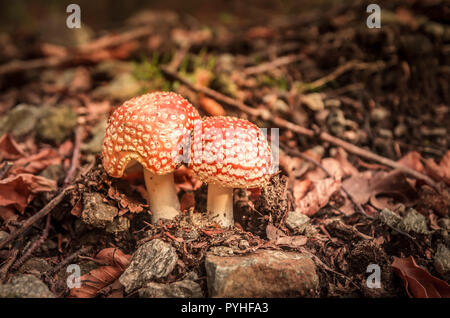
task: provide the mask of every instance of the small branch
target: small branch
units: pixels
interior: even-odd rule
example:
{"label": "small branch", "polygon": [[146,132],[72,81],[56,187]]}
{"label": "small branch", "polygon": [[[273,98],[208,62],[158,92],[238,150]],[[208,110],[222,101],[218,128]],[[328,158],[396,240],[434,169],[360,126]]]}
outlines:
{"label": "small branch", "polygon": [[64,181],[64,185],[67,185],[71,183],[80,165],[80,149],[81,147],[83,130],[81,126],[78,126],[75,131],[75,140],[73,153],[72,158],[71,165],[67,173],[66,177]]}
{"label": "small branch", "polygon": [[0,270],[0,282],[4,282],[4,281],[9,270],[12,265],[18,256],[19,250],[15,248],[14,248],[10,251],[10,255],[8,261],[4,264]]}
{"label": "small branch", "polygon": [[[243,103],[209,88],[193,84],[174,72],[162,66],[161,70],[165,75],[178,81],[185,85],[195,92],[200,92],[207,96],[215,99],[220,102],[236,108],[252,116],[262,118],[263,120],[272,121],[276,126],[288,129],[294,132],[311,137],[315,136],[314,130],[302,127],[277,116],[272,116],[268,110],[261,110],[253,108]],[[383,157],[364,149],[324,132],[322,132],[318,137],[322,140],[339,146],[351,153],[355,154],[359,156],[373,160],[395,169],[398,169],[407,174],[417,179],[421,179],[436,189],[437,185],[430,177],[387,158]]]}
{"label": "small branch", "polygon": [[277,58],[269,62],[264,63],[254,66],[246,68],[243,72],[246,75],[252,75],[266,72],[277,68],[281,66],[287,65],[298,61],[305,57],[305,55],[303,54],[292,54],[294,55],[289,55]]}
{"label": "small branch", "polygon": [[372,69],[377,70],[385,67],[387,65],[383,62],[368,63],[357,61],[350,61],[346,63],[337,67],[334,71],[327,75],[321,78],[309,83],[305,83],[305,89],[309,91],[319,88],[332,81],[348,71],[354,69]]}
{"label": "small branch", "polygon": [[8,74],[18,72],[41,68],[57,67],[73,61],[82,61],[84,56],[93,52],[115,46],[146,36],[153,34],[153,30],[150,26],[145,26],[121,33],[113,35],[109,34],[77,48],[72,53],[65,56],[55,56],[30,60],[18,60],[10,62],[6,64],[0,65],[0,75]]}
{"label": "small branch", "polygon": [[43,275],[47,277],[50,277],[61,270],[62,268],[70,263],[80,256],[80,255],[85,253],[91,250],[93,246],[88,246],[80,249],[64,259],[64,261],[63,261],[55,267],[50,269],[46,272]]}
{"label": "small branch", "polygon": [[0,249],[5,247],[9,243],[23,233],[36,222],[47,215],[63,200],[65,196],[68,191],[73,189],[73,186],[69,186],[65,188],[56,196],[45,206],[38,212],[26,220],[20,228],[13,232],[6,238],[0,242]]}
{"label": "small branch", "polygon": [[21,257],[20,259],[16,261],[12,267],[13,271],[17,269],[21,266],[30,258],[32,254],[38,247],[44,243],[48,236],[50,228],[50,224],[51,216],[50,214],[47,215],[46,224],[44,230],[40,238],[34,242],[33,243],[28,249]]}

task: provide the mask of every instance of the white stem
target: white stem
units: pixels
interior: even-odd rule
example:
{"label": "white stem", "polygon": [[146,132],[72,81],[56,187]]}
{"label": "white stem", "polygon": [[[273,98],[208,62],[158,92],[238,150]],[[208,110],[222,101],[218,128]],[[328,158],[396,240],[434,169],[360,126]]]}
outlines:
{"label": "white stem", "polygon": [[209,220],[213,221],[217,223],[223,227],[230,227],[234,225],[233,210],[233,188],[223,187],[219,185],[213,184],[209,184],[208,189],[207,208]]}
{"label": "white stem", "polygon": [[144,177],[149,199],[150,208],[152,213],[152,223],[155,224],[161,219],[174,219],[180,212],[180,206],[174,181],[174,177],[173,173],[162,175],[155,175],[144,168]]}

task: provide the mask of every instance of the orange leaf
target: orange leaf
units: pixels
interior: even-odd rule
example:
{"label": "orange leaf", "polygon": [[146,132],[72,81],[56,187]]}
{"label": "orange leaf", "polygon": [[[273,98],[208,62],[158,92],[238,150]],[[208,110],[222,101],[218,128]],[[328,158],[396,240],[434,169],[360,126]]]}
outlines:
{"label": "orange leaf", "polygon": [[81,288],[72,288],[70,292],[70,297],[79,298],[92,298],[98,295],[99,291],[106,287],[115,283],[128,265],[131,259],[131,255],[125,254],[117,248],[107,248],[102,250],[96,255],[95,259],[100,262],[106,263],[107,265],[99,267],[82,276],[81,277]]}
{"label": "orange leaf", "polygon": [[450,298],[450,287],[448,283],[433,276],[428,272],[417,265],[413,257],[411,256],[405,258],[400,258],[394,257],[394,261],[391,265],[395,272],[403,281],[409,297],[420,298]]}
{"label": "orange leaf", "polygon": [[226,112],[222,106],[213,99],[205,97],[201,97],[199,100],[199,104],[209,115],[214,116],[225,116]]}
{"label": "orange leaf", "polygon": [[307,193],[305,197],[300,200],[296,200],[296,211],[304,214],[310,216],[314,215],[319,209],[325,206],[328,202],[332,194],[336,191],[340,189],[341,185],[341,180],[335,180],[332,178],[326,178],[328,179],[321,180],[315,183],[313,189]]}

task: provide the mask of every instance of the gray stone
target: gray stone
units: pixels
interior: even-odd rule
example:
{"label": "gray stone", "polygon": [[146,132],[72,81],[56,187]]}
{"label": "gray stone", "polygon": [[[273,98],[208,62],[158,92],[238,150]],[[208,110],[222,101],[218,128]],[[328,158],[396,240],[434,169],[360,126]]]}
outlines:
{"label": "gray stone", "polygon": [[390,112],[386,108],[380,107],[375,107],[371,112],[371,119],[377,122],[382,121],[383,121],[390,116]]}
{"label": "gray stone", "polygon": [[201,288],[199,284],[191,280],[185,279],[187,280],[178,281],[173,283],[167,284],[163,284],[151,282],[144,287],[139,290],[139,296],[142,298],[202,298],[203,294]]}
{"label": "gray stone", "polygon": [[68,106],[61,107],[53,107],[48,109],[45,115],[40,121],[37,128],[38,133],[41,138],[47,140],[54,142],[58,144],[65,140],[72,132],[75,127],[77,123],[77,116],[72,107]]}
{"label": "gray stone", "polygon": [[295,211],[291,211],[287,213],[286,222],[286,226],[293,231],[298,232],[296,233],[302,234],[304,233],[309,224],[310,218],[306,215],[302,214]]}
{"label": "gray stone", "polygon": [[441,244],[439,244],[437,250],[437,251],[434,257],[434,266],[436,270],[446,281],[450,280],[450,251],[445,245]]}
{"label": "gray stone", "polygon": [[84,193],[84,201],[82,214],[81,216],[84,223],[100,228],[105,228],[109,224],[113,222],[116,215],[118,215],[118,208],[114,207],[103,202],[103,198],[100,194],[96,193]]}
{"label": "gray stone", "polygon": [[92,92],[92,96],[96,98],[100,98],[121,99],[119,100],[127,99],[136,95],[142,90],[142,87],[135,77],[131,74],[127,73],[123,73],[114,77],[112,81],[105,86],[101,86],[97,88]]}
{"label": "gray stone", "polygon": [[223,246],[213,246],[215,247],[211,247],[209,251],[210,253],[219,256],[230,256],[234,255],[234,252],[232,248],[231,247]]}
{"label": "gray stone", "polygon": [[91,140],[87,143],[82,145],[81,149],[85,152],[92,153],[100,153],[102,149],[103,140],[107,125],[107,121],[108,120],[104,119],[97,124],[93,127],[92,132],[92,136]]}
{"label": "gray stone", "polygon": [[17,275],[12,278],[10,282],[6,284],[0,285],[0,298],[53,298],[55,297],[50,291],[46,285],[34,275],[25,274],[23,275]]}
{"label": "gray stone", "polygon": [[9,235],[8,233],[4,231],[0,231],[0,241],[2,241],[2,240],[7,238]]}
{"label": "gray stone", "polygon": [[267,250],[259,250],[252,254],[244,256],[228,256],[230,257],[217,256],[209,253],[206,258],[205,263],[208,287],[210,297],[231,297],[236,298],[247,297],[251,298],[272,297],[296,297],[317,296],[319,281],[315,265],[311,257],[305,254],[290,252]]}
{"label": "gray stone", "polygon": [[121,216],[119,216],[114,219],[112,223],[108,223],[106,226],[106,232],[111,233],[117,233],[125,231],[129,229],[130,227],[130,221],[127,217]]}
{"label": "gray stone", "polygon": [[412,232],[410,231],[420,234],[429,234],[430,232],[428,229],[427,225],[427,221],[425,217],[426,216],[424,216],[413,209],[409,209],[406,215],[401,221],[398,225],[398,228],[402,230],[408,232]]}
{"label": "gray stone", "polygon": [[45,111],[37,107],[25,104],[19,104],[8,112],[5,116],[0,116],[0,136],[7,132],[16,137],[20,137],[26,135],[30,133],[34,130],[37,125],[38,121]]}
{"label": "gray stone", "polygon": [[170,245],[158,239],[155,239],[140,246],[133,255],[130,264],[125,271],[119,278],[120,283],[124,286],[127,293],[144,286],[149,282],[157,278],[163,278],[170,274],[176,265],[178,258],[175,249]]}
{"label": "gray stone", "polygon": [[37,257],[33,257],[28,260],[19,268],[18,272],[24,274],[24,273],[36,275],[40,276],[42,274],[49,270],[51,267],[46,260]]}
{"label": "gray stone", "polygon": [[318,93],[310,93],[312,94],[302,95],[300,97],[301,102],[307,106],[310,109],[314,111],[319,111],[323,110],[325,106],[324,105],[322,94]]}
{"label": "gray stone", "polygon": [[386,224],[392,227],[397,227],[397,225],[401,222],[402,218],[397,214],[386,208],[385,208],[381,210],[379,216],[381,221]]}

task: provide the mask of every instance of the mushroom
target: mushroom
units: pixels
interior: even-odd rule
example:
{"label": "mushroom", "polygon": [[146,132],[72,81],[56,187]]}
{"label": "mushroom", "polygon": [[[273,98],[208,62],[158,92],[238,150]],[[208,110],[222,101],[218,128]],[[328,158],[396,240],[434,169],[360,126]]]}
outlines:
{"label": "mushroom", "polygon": [[202,125],[195,125],[191,147],[191,159],[189,166],[198,179],[208,184],[207,210],[209,219],[216,222],[223,227],[229,227],[234,224],[233,215],[233,188],[256,188],[266,185],[272,174],[272,153],[265,136],[258,127],[248,121],[233,117],[219,116],[215,117],[207,117],[202,120]]}
{"label": "mushroom", "polygon": [[160,219],[172,219],[180,213],[180,207],[174,182],[173,171],[182,164],[184,151],[189,145],[194,124],[200,117],[196,109],[186,100],[177,94],[169,92],[155,92],[136,97],[127,101],[114,112],[109,119],[103,143],[102,153],[103,157],[103,165],[108,174],[119,179],[126,169],[138,163],[143,167],[145,180],[152,217],[152,223],[156,223]]}

